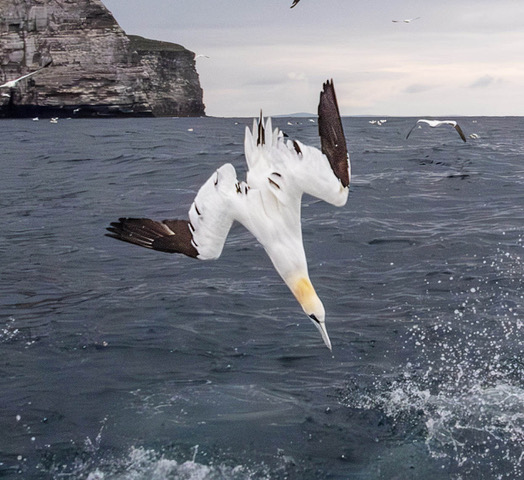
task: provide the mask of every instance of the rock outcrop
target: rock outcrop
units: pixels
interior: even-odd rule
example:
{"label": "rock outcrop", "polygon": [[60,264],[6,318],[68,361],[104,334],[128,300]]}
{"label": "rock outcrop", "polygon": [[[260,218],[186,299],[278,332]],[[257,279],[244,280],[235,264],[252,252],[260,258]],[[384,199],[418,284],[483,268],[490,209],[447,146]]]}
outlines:
{"label": "rock outcrop", "polygon": [[2,89],[0,101],[0,115],[5,116],[161,116],[201,116],[205,114],[201,88],[195,66],[195,55],[180,45],[127,35],[100,0],[0,0],[0,84],[35,70],[51,62],[50,66],[17,84],[14,88]]}

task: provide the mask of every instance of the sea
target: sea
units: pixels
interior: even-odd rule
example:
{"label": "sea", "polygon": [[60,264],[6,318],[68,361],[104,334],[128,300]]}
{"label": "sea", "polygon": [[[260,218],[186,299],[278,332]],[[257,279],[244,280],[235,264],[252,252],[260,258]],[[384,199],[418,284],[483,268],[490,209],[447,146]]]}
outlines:
{"label": "sea", "polygon": [[[311,280],[324,303],[333,352],[327,350],[319,334],[276,273],[263,249],[243,226],[234,225],[220,259],[206,262],[140,248],[105,236],[107,226],[120,217],[184,218],[198,189],[222,163],[231,162],[243,180],[246,168],[243,152],[244,131],[251,118],[77,119],[1,120],[0,128],[0,479],[162,480],[327,479],[524,479],[524,117],[456,117],[468,139],[465,144],[452,128],[417,128],[405,139],[417,118],[343,117],[353,174],[348,203],[339,209],[307,195],[303,198],[302,227]],[[289,137],[320,147],[317,119],[278,117],[273,120]]]}

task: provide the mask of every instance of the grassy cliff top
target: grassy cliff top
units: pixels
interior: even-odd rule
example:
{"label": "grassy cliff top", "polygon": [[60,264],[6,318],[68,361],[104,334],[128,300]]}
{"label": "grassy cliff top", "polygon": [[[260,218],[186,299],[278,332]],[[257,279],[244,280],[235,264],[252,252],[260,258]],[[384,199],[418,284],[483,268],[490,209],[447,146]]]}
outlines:
{"label": "grassy cliff top", "polygon": [[134,35],[128,35],[129,40],[130,38],[132,48],[133,48],[139,51],[175,51],[179,52],[182,51],[186,51],[185,47],[174,43],[149,39],[140,36]]}

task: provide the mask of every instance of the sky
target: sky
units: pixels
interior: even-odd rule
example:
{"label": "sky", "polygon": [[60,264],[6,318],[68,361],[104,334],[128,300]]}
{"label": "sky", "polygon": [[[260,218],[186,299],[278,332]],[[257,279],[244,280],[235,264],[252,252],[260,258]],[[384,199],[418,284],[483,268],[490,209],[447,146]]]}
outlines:
{"label": "sky", "polygon": [[[399,116],[524,115],[524,0],[303,0],[293,9],[289,8],[293,0],[102,0],[126,33],[180,44],[197,54],[209,56],[196,59],[207,115],[223,117],[253,117],[262,109],[265,115],[316,112],[319,92],[325,79],[333,78],[342,115]],[[408,23],[392,21],[421,17]]]}

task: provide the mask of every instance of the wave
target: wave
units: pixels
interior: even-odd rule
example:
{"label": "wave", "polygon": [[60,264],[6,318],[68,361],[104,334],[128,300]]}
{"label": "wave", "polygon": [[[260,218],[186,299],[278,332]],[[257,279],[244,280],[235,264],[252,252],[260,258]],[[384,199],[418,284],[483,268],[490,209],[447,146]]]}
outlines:
{"label": "wave", "polygon": [[[410,432],[406,437],[420,436],[424,441],[431,457],[439,460],[457,478],[521,478],[524,474],[524,455],[522,448],[524,441],[524,363],[521,357],[521,339],[524,328],[522,316],[522,296],[516,285],[521,281],[524,263],[519,252],[499,248],[493,258],[482,261],[481,272],[450,281],[464,281],[465,289],[455,293],[456,305],[450,304],[449,309],[414,315],[414,324],[406,329],[404,341],[406,350],[413,352],[407,362],[399,366],[394,377],[381,376],[370,381],[354,380],[348,383],[341,395],[340,403],[351,408],[380,411],[399,429]],[[427,282],[441,281],[435,278]],[[523,243],[521,238],[516,247]]]}

